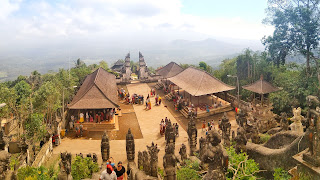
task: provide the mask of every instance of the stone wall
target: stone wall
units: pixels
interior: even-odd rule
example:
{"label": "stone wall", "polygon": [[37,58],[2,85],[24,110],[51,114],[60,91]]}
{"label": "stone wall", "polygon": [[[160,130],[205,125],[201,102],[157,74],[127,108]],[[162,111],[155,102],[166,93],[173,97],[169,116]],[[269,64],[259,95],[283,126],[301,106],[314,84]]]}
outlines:
{"label": "stone wall", "polygon": [[49,141],[45,143],[42,147],[40,151],[36,156],[35,160],[32,164],[33,167],[40,167],[46,158],[46,157],[51,155],[53,148],[52,141],[52,137],[50,137]]}
{"label": "stone wall", "polygon": [[[259,162],[260,169],[266,170],[268,171],[272,171],[276,168],[280,167],[286,170],[288,170],[297,165],[292,156],[302,151],[307,148],[307,138],[305,134],[298,136],[290,143],[289,141],[293,139],[292,132],[286,131],[288,132],[283,132],[275,134],[265,145],[260,145],[248,142],[246,146],[247,150],[247,154],[249,155],[249,158],[254,159],[258,164]],[[285,140],[288,142],[280,143],[281,140]],[[271,146],[273,148],[267,148]]]}

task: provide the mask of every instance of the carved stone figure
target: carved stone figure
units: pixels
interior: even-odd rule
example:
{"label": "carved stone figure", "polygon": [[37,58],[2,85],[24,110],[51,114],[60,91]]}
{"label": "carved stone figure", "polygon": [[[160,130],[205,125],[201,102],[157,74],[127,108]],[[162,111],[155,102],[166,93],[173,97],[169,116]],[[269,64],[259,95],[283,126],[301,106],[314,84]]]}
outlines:
{"label": "carved stone figure", "polygon": [[149,155],[147,151],[143,151],[142,155],[143,157],[143,171],[148,175],[150,175],[150,160]]}
{"label": "carved stone figure", "polygon": [[245,132],[243,128],[241,127],[240,126],[237,130],[237,136],[235,138],[236,145],[235,146],[235,151],[238,153],[242,152],[240,151],[243,150],[241,151],[246,152],[246,148],[247,140]]}
{"label": "carved stone figure", "polygon": [[236,122],[237,122],[239,126],[244,128],[247,123],[247,117],[246,119],[247,114],[246,110],[244,108],[238,111],[241,111],[237,114],[236,118]]}
{"label": "carved stone figure", "polygon": [[205,138],[201,137],[200,136],[199,143],[199,156],[201,157],[203,153],[206,141]]}
{"label": "carved stone figure", "polygon": [[196,152],[197,138],[197,129],[195,124],[195,120],[194,116],[191,116],[190,120],[189,120],[187,132],[188,134],[188,140],[190,148],[190,156],[194,156],[194,152]]}
{"label": "carved stone figure", "polygon": [[60,154],[61,159],[59,164],[60,168],[60,171],[58,177],[59,180],[72,180],[71,171],[71,153],[70,153],[65,152]]}
{"label": "carved stone figure", "polygon": [[131,132],[130,127],[126,136],[126,148],[127,158],[129,162],[130,162],[134,161],[135,157],[135,147],[134,138]]}
{"label": "carved stone figure", "polygon": [[7,175],[6,171],[10,168],[10,154],[8,152],[4,151],[0,151],[0,179],[5,179],[6,173]]}
{"label": "carved stone figure", "polygon": [[253,143],[258,144],[260,143],[260,138],[258,130],[259,129],[255,126],[254,125],[252,131],[251,135],[251,139]]}
{"label": "carved stone figure", "polygon": [[140,171],[143,167],[143,162],[144,158],[143,160],[143,155],[141,151],[139,151],[138,154],[138,168]]}
{"label": "carved stone figure", "polygon": [[175,143],[175,136],[173,127],[171,123],[171,121],[168,121],[165,131],[165,135],[166,143]]}
{"label": "carved stone figure", "polygon": [[220,136],[216,130],[210,130],[207,135],[206,140],[206,144],[204,148],[204,152],[201,157],[202,162],[206,163],[209,165],[208,169],[208,173],[205,175],[203,179],[208,180],[216,179],[219,180],[225,180],[226,178],[224,172],[223,159],[224,161],[222,146],[219,145],[221,141],[221,137]]}
{"label": "carved stone figure", "polygon": [[110,155],[110,147],[109,138],[106,131],[105,131],[102,137],[101,144],[101,151],[102,159],[103,161],[107,161],[109,159]]}
{"label": "carved stone figure", "polygon": [[316,110],[317,106],[316,108],[313,103],[316,103],[316,105],[319,105],[319,102],[316,96],[308,96],[307,99],[307,103],[309,107],[307,115],[307,119],[309,123],[309,129],[308,129],[306,134],[308,135],[309,141],[309,148],[308,152],[304,153],[303,156],[303,160],[304,160],[312,164],[313,166],[320,167],[320,113]]}
{"label": "carved stone figure", "polygon": [[163,165],[165,174],[164,175],[164,179],[167,180],[176,180],[176,167],[177,159],[174,154],[174,150],[175,148],[173,144],[172,143],[168,143],[170,144],[167,144],[165,150],[165,154],[163,158]]}
{"label": "carved stone figure", "polygon": [[92,158],[93,162],[97,163],[98,161],[98,159],[97,154],[93,153]]}
{"label": "carved stone figure", "polygon": [[289,126],[288,119],[287,118],[287,114],[284,112],[281,113],[280,125],[282,129],[282,130],[287,131]]}
{"label": "carved stone figure", "polygon": [[19,145],[18,145],[21,150],[21,153],[25,154],[26,152],[27,154],[28,145],[26,144],[26,140],[24,136],[23,139],[22,137],[19,143]]}
{"label": "carved stone figure", "polygon": [[160,150],[160,149],[157,148],[157,143],[155,146],[153,142],[152,142],[151,146],[147,146],[148,151],[150,156],[150,175],[154,177],[157,177],[158,175],[158,154]]}
{"label": "carved stone figure", "polygon": [[5,149],[5,142],[3,138],[4,136],[2,128],[0,128],[0,151]]}
{"label": "carved stone figure", "polygon": [[295,122],[291,123],[293,124],[290,124],[290,127],[292,131],[297,131],[295,132],[303,133],[303,126],[301,122],[303,120],[303,116],[301,116],[301,108],[299,107],[297,108],[293,108],[293,112],[294,116],[290,119]]}
{"label": "carved stone figure", "polygon": [[222,118],[220,126],[222,133],[222,138],[224,141],[224,143],[226,146],[230,146],[230,141],[231,127],[231,123],[230,123],[228,118],[226,112],[225,112],[223,117]]}
{"label": "carved stone figure", "polygon": [[181,164],[184,164],[184,162],[187,158],[187,149],[185,145],[183,143],[179,151],[179,153],[181,157]]}

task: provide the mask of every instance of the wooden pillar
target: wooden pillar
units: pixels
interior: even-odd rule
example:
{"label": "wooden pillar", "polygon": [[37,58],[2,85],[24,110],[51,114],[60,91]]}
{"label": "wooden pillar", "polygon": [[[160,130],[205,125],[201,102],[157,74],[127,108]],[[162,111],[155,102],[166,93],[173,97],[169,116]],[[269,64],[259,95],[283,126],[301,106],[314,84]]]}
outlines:
{"label": "wooden pillar", "polygon": [[199,105],[199,97],[201,96],[198,96],[198,107]]}
{"label": "wooden pillar", "polygon": [[189,94],[190,98],[190,103],[192,104],[191,94]]}
{"label": "wooden pillar", "polygon": [[94,122],[97,122],[95,109],[94,108],[93,113]]}
{"label": "wooden pillar", "polygon": [[213,94],[211,95],[212,99],[212,106],[213,104]]}
{"label": "wooden pillar", "polygon": [[261,106],[263,106],[263,94],[261,94]]}
{"label": "wooden pillar", "polygon": [[80,108],[78,111],[78,116],[76,122],[79,120],[80,122]]}
{"label": "wooden pillar", "polygon": [[224,94],[225,98],[225,101],[229,101],[227,99],[227,92],[225,90]]}

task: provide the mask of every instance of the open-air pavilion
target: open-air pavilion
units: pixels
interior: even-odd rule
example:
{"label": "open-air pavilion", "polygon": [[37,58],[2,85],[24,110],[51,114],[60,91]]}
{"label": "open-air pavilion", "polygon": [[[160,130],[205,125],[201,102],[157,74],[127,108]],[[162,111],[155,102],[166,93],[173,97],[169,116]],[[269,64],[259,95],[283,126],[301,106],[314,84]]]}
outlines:
{"label": "open-air pavilion", "polygon": [[[76,95],[74,97],[72,101],[68,106],[69,112],[69,119],[73,115],[76,117],[75,122],[79,122],[83,123],[84,127],[98,127],[98,124],[95,123],[103,124],[102,130],[107,130],[104,128],[112,129],[116,128],[117,122],[116,110],[119,107],[118,102],[116,81],[116,77],[102,68],[98,68],[97,70],[87,76]],[[89,116],[89,121],[86,117],[87,112]],[[98,130],[98,128],[94,128],[92,129]]]}
{"label": "open-air pavilion", "polygon": [[[175,76],[167,79],[179,88],[174,92],[178,93],[187,101],[186,104],[189,102],[195,106],[195,110],[198,118],[208,116],[214,114],[223,112],[230,111],[232,108],[230,103],[216,96],[219,93],[224,93],[225,97],[227,92],[236,88],[226,84],[222,82],[218,79],[204,71],[193,67],[189,67],[180,73]],[[190,104],[183,108],[181,113],[185,114],[190,112]],[[186,110],[188,112],[182,112]]]}

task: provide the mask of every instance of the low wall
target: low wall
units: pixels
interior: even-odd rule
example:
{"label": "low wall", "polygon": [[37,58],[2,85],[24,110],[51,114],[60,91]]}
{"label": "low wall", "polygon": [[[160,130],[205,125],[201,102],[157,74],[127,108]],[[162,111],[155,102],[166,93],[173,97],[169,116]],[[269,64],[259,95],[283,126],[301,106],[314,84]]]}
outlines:
{"label": "low wall", "polygon": [[139,170],[136,165],[135,162],[129,162],[127,168],[130,173],[129,177],[128,175],[128,180],[157,180],[158,178],[146,175],[144,171]]}
{"label": "low wall", "polygon": [[[280,167],[286,170],[288,170],[297,165],[292,156],[302,151],[307,148],[308,144],[307,136],[304,134],[298,136],[290,143],[280,143],[278,139],[282,140],[286,139],[288,140],[293,138],[292,132],[286,131],[288,132],[284,132],[276,134],[264,145],[260,145],[248,142],[246,146],[247,150],[247,154],[249,155],[249,158],[254,159],[259,165],[260,169],[270,171],[274,171],[274,169]],[[277,147],[282,145],[285,147],[277,149]],[[273,147],[273,149],[267,147]],[[280,137],[283,136],[283,138]]]}
{"label": "low wall", "polygon": [[46,157],[51,155],[53,149],[52,142],[52,137],[50,137],[49,141],[45,143],[42,147],[40,151],[37,155],[34,162],[32,163],[32,167],[40,167],[44,161],[45,161]]}

